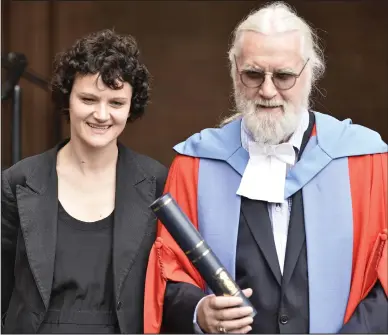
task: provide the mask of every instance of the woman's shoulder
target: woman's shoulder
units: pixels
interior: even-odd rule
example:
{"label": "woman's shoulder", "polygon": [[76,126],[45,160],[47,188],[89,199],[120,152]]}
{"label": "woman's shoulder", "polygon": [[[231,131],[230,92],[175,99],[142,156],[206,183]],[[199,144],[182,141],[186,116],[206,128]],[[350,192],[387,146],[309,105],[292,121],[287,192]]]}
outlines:
{"label": "woman's shoulder", "polygon": [[156,191],[155,196],[158,197],[162,195],[167,177],[168,173],[168,168],[161,163],[155,159],[143,154],[141,154],[120,144],[119,148],[120,152],[120,155],[124,156],[126,161],[130,164],[134,162],[141,171],[147,175],[155,178],[156,186]]}
{"label": "woman's shoulder", "polygon": [[24,184],[26,178],[37,170],[41,171],[55,163],[55,159],[57,150],[57,147],[55,147],[42,153],[27,157],[21,160],[10,167],[2,171],[2,179],[6,179],[11,185]]}
{"label": "woman's shoulder", "polygon": [[155,159],[147,155],[139,153],[123,145],[120,145],[120,154],[125,156],[136,162],[136,163],[144,172],[157,178],[159,177],[164,178],[167,176],[168,169],[162,163]]}

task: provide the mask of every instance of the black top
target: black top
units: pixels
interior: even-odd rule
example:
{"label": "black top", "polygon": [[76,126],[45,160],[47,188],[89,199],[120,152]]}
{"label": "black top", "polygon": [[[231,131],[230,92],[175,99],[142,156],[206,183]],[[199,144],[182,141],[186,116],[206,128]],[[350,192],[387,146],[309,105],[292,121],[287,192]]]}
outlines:
{"label": "black top", "polygon": [[39,331],[41,333],[116,333],[117,320],[114,310],[113,276],[112,263],[113,213],[101,220],[94,222],[83,222],[74,218],[67,213],[59,202],[58,209],[58,226],[54,276],[49,310]]}

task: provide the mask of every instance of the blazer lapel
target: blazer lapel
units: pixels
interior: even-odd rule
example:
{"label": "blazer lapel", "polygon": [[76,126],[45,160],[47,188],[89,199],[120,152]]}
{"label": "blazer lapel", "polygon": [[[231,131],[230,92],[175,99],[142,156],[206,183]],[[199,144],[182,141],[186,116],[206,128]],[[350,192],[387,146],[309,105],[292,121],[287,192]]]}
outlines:
{"label": "blazer lapel", "polygon": [[298,259],[305,239],[303,206],[302,193],[300,189],[293,197],[292,207],[291,211],[289,228],[287,242],[286,250],[286,254],[282,284],[283,288],[287,285],[295,268]]}
{"label": "blazer lapel", "polygon": [[154,199],[156,188],[156,184],[155,177],[149,176],[141,169],[130,150],[119,144],[119,158],[117,166],[116,183],[116,201],[114,219],[113,254],[113,262],[115,289],[116,300],[120,299],[119,298],[122,285],[134,262],[139,249],[145,236],[154,222],[154,218],[151,211],[149,210],[149,206]]}
{"label": "blazer lapel", "polygon": [[242,198],[241,205],[241,210],[254,238],[261,250],[279,285],[281,285],[281,274],[275,246],[271,223],[266,202],[262,201],[257,201],[246,198]]}
{"label": "blazer lapel", "polygon": [[57,233],[57,210],[58,212],[57,189],[56,158],[58,147],[57,147],[42,155],[43,159],[39,166],[36,166],[26,178],[26,186],[17,185],[16,194],[21,228],[26,248],[28,260],[44,304],[47,311],[49,304],[52,286]]}

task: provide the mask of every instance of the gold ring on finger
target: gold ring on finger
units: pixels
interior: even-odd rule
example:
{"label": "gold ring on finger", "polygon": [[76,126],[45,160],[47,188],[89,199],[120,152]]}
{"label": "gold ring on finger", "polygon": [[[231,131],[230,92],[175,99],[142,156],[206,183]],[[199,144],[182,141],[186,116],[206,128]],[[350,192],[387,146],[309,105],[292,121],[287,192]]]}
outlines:
{"label": "gold ring on finger", "polygon": [[219,326],[218,329],[219,333],[226,334],[227,332],[226,328],[225,328],[221,326]]}

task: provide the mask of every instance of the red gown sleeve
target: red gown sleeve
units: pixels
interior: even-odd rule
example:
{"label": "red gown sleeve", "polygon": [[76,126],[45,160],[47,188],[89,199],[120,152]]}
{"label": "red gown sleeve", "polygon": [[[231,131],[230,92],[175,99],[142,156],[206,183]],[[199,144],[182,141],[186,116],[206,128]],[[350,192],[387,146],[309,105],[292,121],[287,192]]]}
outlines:
{"label": "red gown sleeve", "polygon": [[388,271],[387,252],[388,218],[387,220],[388,196],[388,171],[387,167],[388,159],[388,154],[379,154],[349,157],[349,170],[352,199],[354,230],[352,276],[350,293],[344,323],[348,322],[358,305],[368,294],[378,280],[380,281],[386,295],[388,296],[388,282],[387,275]]}
{"label": "red gown sleeve", "polygon": [[[159,333],[161,328],[164,297],[166,286],[168,280],[184,282],[192,284],[204,289],[205,285],[197,270],[192,265],[184,253],[179,247],[162,224],[158,220],[157,235],[156,240],[151,250],[148,263],[145,286],[144,309],[144,333]],[[198,171],[199,165],[199,158],[178,155],[171,165],[165,188],[164,193],[170,193],[198,230],[197,199]]]}

